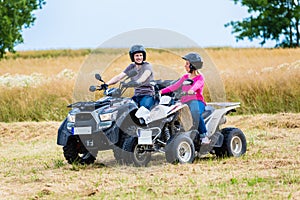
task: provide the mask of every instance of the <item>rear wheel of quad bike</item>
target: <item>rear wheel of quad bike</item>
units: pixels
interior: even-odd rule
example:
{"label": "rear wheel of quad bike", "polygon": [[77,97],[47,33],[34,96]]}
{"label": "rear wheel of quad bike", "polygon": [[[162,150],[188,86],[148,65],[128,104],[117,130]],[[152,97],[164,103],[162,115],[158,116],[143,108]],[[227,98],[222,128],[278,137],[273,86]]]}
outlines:
{"label": "rear wheel of quad bike", "polygon": [[138,145],[138,138],[136,137],[128,137],[124,142],[123,146],[123,150],[122,155],[125,162],[125,163],[129,165],[132,164],[137,167],[140,167],[147,166],[151,159],[151,153],[144,150],[143,146],[142,145]]}
{"label": "rear wheel of quad bike", "polygon": [[167,145],[165,154],[167,162],[175,164],[178,163],[184,164],[185,163],[191,163],[194,161],[195,157],[195,149],[193,141],[189,136],[182,134],[180,134],[173,138],[171,142]]}
{"label": "rear wheel of quad bike", "polygon": [[239,157],[244,154],[245,154],[247,146],[246,138],[244,134],[240,129],[236,128],[224,128],[223,130],[222,128],[222,133],[224,136],[224,140],[222,146],[217,148],[214,148],[215,152],[215,154],[219,157]]}
{"label": "rear wheel of quad bike", "polygon": [[75,163],[86,164],[93,164],[97,158],[93,157],[97,155],[95,155],[91,153],[83,147],[80,148],[81,144],[80,146],[81,142],[80,141],[74,138],[70,138],[67,144],[67,145],[63,147],[63,151],[65,159],[67,160],[69,164]]}

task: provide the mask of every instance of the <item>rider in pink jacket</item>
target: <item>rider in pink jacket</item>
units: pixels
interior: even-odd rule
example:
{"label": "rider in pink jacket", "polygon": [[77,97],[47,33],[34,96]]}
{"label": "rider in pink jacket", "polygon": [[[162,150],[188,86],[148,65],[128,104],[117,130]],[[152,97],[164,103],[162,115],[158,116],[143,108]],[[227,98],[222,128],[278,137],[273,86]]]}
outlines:
{"label": "rider in pink jacket", "polygon": [[[181,101],[183,103],[190,102],[188,101],[194,100],[198,100],[202,102],[206,105],[205,101],[204,100],[203,93],[204,81],[204,77],[200,74],[192,78],[190,76],[192,75],[190,74],[189,73],[182,76],[179,81],[178,81],[174,84],[161,90],[161,94],[172,92],[180,88],[181,87],[182,88],[182,92],[185,92],[187,95],[182,96]],[[193,80],[193,84],[191,85],[186,85],[182,86],[182,84],[186,79],[191,79]],[[194,95],[188,95],[188,92],[192,90]]]}
{"label": "rider in pink jacket", "polygon": [[[190,108],[194,123],[194,127],[198,129],[202,143],[203,144],[208,144],[210,141],[207,135],[207,131],[206,126],[202,117],[202,113],[204,112],[206,104],[203,94],[203,90],[205,81],[204,80],[204,76],[198,70],[202,68],[203,64],[202,60],[199,54],[195,53],[190,53],[182,57],[186,61],[185,68],[188,73],[182,76],[179,81],[165,88],[160,91],[161,94],[172,92],[182,87],[182,92],[187,94],[181,97],[181,102],[187,104]],[[192,79],[193,83],[190,85],[182,85],[185,80]]]}

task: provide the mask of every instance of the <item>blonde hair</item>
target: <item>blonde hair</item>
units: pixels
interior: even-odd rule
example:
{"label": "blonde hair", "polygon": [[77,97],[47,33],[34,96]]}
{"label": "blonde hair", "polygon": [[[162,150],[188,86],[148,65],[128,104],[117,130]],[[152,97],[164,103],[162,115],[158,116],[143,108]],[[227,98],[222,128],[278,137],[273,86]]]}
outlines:
{"label": "blonde hair", "polygon": [[200,70],[193,70],[193,72],[195,75],[199,75],[203,73],[200,72]]}

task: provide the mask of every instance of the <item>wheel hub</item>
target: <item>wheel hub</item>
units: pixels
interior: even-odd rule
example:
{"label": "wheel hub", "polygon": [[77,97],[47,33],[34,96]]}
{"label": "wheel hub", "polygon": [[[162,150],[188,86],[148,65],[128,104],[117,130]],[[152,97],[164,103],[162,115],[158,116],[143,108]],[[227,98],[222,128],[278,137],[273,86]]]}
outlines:
{"label": "wheel hub", "polygon": [[240,138],[241,137],[234,136],[231,141],[230,147],[231,147],[233,153],[235,154],[239,154],[241,152],[242,148],[242,142]]}
{"label": "wheel hub", "polygon": [[191,156],[191,152],[192,152],[190,145],[186,142],[182,142],[178,147],[178,154],[180,159],[184,162],[188,162]]}
{"label": "wheel hub", "polygon": [[136,158],[136,160],[142,161],[147,159],[147,153],[143,147],[139,146],[138,145],[135,149],[135,153],[134,154]]}

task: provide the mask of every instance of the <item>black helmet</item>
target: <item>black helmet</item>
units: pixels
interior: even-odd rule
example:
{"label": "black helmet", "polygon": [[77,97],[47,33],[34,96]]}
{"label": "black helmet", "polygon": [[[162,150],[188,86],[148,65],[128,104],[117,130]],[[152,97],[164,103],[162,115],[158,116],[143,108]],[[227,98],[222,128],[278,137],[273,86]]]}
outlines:
{"label": "black helmet", "polygon": [[188,54],[182,57],[185,60],[189,61],[191,66],[192,67],[196,69],[197,70],[202,68],[203,64],[203,62],[199,54],[195,53],[188,53]]}
{"label": "black helmet", "polygon": [[144,47],[142,46],[144,45],[133,45],[130,49],[129,54],[132,62],[134,62],[134,54],[137,53],[142,53],[143,55],[143,61],[147,60],[146,59],[146,51]]}

